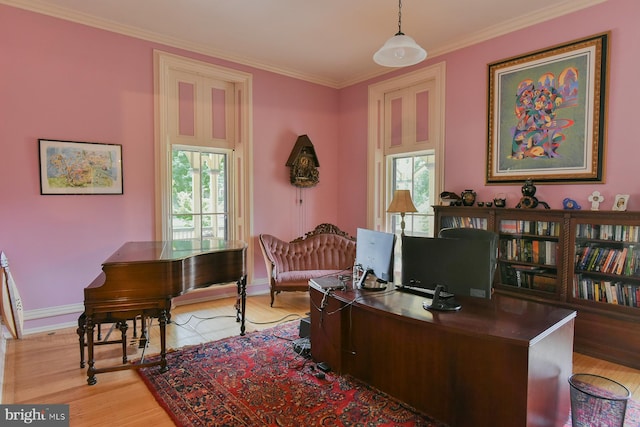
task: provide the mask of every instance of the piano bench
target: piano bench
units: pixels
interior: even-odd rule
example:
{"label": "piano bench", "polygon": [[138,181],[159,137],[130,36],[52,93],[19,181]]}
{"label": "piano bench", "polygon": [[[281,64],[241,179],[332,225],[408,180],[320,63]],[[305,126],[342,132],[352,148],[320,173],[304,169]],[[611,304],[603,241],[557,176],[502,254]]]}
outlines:
{"label": "piano bench", "polygon": [[[127,363],[126,347],[127,343],[126,332],[128,328],[127,320],[114,320],[106,317],[95,323],[97,331],[94,340],[94,345],[122,344],[122,357],[123,363]],[[86,314],[82,313],[78,319],[78,324],[77,333],[79,338],[80,356],[80,368],[85,368],[85,354],[84,350],[87,346],[86,337],[87,330],[86,319]],[[131,319],[133,328],[133,338],[137,338],[137,320],[141,319],[139,347],[142,348],[146,346],[147,338],[145,318],[142,316],[136,316]],[[120,329],[121,334],[120,339],[109,339],[111,332],[116,328]],[[102,324],[112,324],[103,340],[102,333]]]}

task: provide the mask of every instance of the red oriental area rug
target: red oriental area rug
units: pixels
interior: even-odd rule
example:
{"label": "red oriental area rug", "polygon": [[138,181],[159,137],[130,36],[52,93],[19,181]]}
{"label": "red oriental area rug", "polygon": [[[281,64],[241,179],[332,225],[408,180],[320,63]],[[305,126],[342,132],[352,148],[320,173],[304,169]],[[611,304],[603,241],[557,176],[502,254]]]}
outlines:
{"label": "red oriental area rug", "polygon": [[[318,379],[318,371],[313,362],[297,354],[293,348],[293,341],[298,338],[298,322],[289,322],[264,331],[250,333],[243,337],[237,336],[172,352],[167,355],[170,370],[162,375],[156,367],[140,369],[139,373],[160,404],[179,426],[411,426],[446,427],[446,425],[383,393],[349,376],[340,376],[330,372]],[[640,404],[630,400],[627,407],[624,427],[640,427]],[[572,427],[569,417],[564,427]]]}
{"label": "red oriental area rug", "polygon": [[237,336],[169,353],[167,357],[170,370],[162,375],[156,367],[139,369],[141,376],[156,398],[179,426],[419,426],[440,427],[445,425],[401,402],[351,377],[337,375],[329,371],[323,379],[316,376],[319,372],[312,361],[297,354],[293,349],[293,341],[298,339],[298,322],[290,322],[264,331],[249,333],[243,337]]}

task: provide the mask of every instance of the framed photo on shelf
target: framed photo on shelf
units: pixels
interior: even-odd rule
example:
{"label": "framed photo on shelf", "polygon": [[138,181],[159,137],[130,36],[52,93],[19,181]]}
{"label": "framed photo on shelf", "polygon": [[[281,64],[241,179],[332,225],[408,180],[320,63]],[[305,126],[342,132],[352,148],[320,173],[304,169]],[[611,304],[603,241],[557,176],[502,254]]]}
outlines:
{"label": "framed photo on shelf", "polygon": [[537,182],[602,182],[605,133],[605,113],[608,43],[609,33],[605,33],[488,64],[488,138],[486,183],[520,183],[531,178]]}
{"label": "framed photo on shelf", "polygon": [[122,157],[122,145],[39,139],[40,185],[42,195],[81,194],[123,194]]}
{"label": "framed photo on shelf", "polygon": [[617,211],[626,211],[629,197],[629,195],[617,194],[615,197],[613,207],[612,205],[612,210]]}

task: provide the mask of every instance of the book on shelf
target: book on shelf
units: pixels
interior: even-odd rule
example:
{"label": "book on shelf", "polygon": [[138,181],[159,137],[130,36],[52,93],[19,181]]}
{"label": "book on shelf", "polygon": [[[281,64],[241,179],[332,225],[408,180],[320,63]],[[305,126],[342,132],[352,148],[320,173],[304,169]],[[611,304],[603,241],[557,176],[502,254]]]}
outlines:
{"label": "book on shelf", "polygon": [[624,242],[638,242],[640,238],[640,226],[636,225],[608,224],[578,224],[576,235],[581,238],[604,240],[612,240]]}
{"label": "book on shelf", "polygon": [[446,216],[441,219],[442,227],[445,228],[470,228],[487,229],[487,219],[479,217],[452,216]]}
{"label": "book on shelf", "polygon": [[611,302],[614,304],[618,304],[618,292],[617,288],[618,288],[617,284],[609,281],[607,281],[606,284],[609,288],[611,293]]}
{"label": "book on shelf", "polygon": [[624,266],[627,258],[628,247],[624,247],[621,252],[619,257],[619,261],[616,266],[615,273],[616,274],[621,276],[624,270]]}
{"label": "book on shelf", "polygon": [[629,245],[626,249],[628,250],[623,270],[623,274],[627,276],[630,276],[635,274],[635,262],[636,258],[634,252],[634,247],[633,245]]}
{"label": "book on shelf", "polygon": [[556,290],[558,280],[557,276],[551,274],[543,273],[542,274],[538,274],[534,276],[532,282],[533,282],[532,287],[533,289],[551,292],[555,292]]}
{"label": "book on shelf", "polygon": [[640,254],[635,251],[634,245],[630,245],[621,249],[588,245],[588,246],[579,247],[576,251],[575,269],[580,270],[598,272],[602,273],[629,276],[634,276],[638,275],[640,266],[638,258]]}
{"label": "book on shelf", "polygon": [[518,233],[518,229],[517,222],[516,220],[504,220],[500,222],[500,232],[505,233],[514,234]]}
{"label": "book on shelf", "polygon": [[548,265],[554,265],[557,263],[557,259],[558,243],[553,241],[545,241],[545,261],[544,263]]}
{"label": "book on shelf", "polygon": [[540,264],[540,242],[539,240],[535,240],[531,242],[531,261],[537,264]]}
{"label": "book on shelf", "polygon": [[612,248],[608,248],[608,253],[606,258],[602,264],[600,271],[604,273],[608,272],[611,264],[616,254],[616,250]]}
{"label": "book on shelf", "polygon": [[559,223],[551,221],[535,221],[513,220],[502,220],[500,223],[500,232],[508,234],[528,234],[542,236],[547,236],[558,237],[560,234],[560,228]]}
{"label": "book on shelf", "polygon": [[576,298],[587,300],[631,307],[640,307],[639,303],[640,299],[640,284],[628,283],[621,281],[600,280],[577,273],[574,277],[573,296]]}
{"label": "book on shelf", "polygon": [[592,271],[594,271],[597,260],[602,252],[602,248],[600,247],[595,247],[591,252],[591,254],[587,264],[585,267],[585,270]]}
{"label": "book on shelf", "polygon": [[576,268],[582,270],[583,270],[592,248],[591,246],[581,246],[577,251]]}

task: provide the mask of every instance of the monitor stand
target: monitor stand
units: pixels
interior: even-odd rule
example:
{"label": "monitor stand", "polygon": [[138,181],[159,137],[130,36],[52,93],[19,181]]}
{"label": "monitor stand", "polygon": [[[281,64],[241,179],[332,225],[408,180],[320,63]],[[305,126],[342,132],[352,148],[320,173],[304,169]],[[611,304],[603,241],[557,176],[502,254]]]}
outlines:
{"label": "monitor stand", "polygon": [[382,282],[376,280],[374,286],[366,286],[366,279],[369,274],[373,275],[373,270],[367,268],[363,273],[358,282],[358,288],[363,290],[380,291],[386,289],[386,285]]}
{"label": "monitor stand", "polygon": [[452,299],[443,299],[439,294],[444,291],[444,285],[436,285],[434,292],[434,296],[431,303],[423,302],[423,308],[427,310],[444,311],[459,311],[462,306]]}

